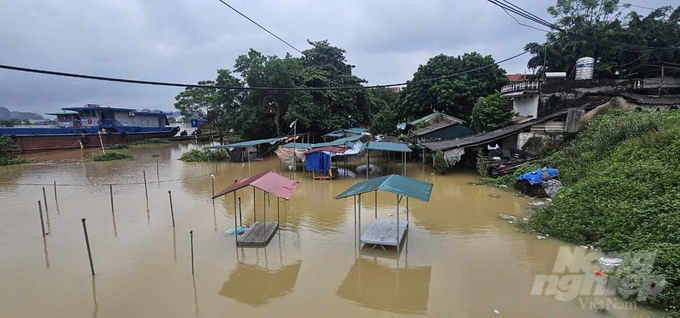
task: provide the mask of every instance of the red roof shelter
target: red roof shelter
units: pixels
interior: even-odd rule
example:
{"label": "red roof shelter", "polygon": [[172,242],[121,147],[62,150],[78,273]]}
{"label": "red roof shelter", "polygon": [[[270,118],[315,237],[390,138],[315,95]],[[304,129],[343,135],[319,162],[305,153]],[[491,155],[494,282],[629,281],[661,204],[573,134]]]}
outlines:
{"label": "red roof shelter", "polygon": [[[267,244],[278,228],[279,222],[279,198],[289,200],[299,185],[299,182],[289,179],[271,171],[267,171],[249,178],[237,180],[231,185],[222,191],[216,194],[212,198],[214,199],[232,192],[234,193],[235,222],[235,230],[236,244],[239,245],[263,246]],[[263,191],[263,199],[265,203],[263,206],[264,217],[262,222],[256,221],[255,205],[253,207],[254,222],[242,235],[238,235],[239,219],[242,227],[241,208],[241,202],[239,197],[238,202],[238,219],[237,216],[237,206],[236,191],[247,186],[253,186],[253,198],[255,203],[255,188],[259,189]],[[266,222],[266,203],[269,193],[277,197],[277,222]]]}

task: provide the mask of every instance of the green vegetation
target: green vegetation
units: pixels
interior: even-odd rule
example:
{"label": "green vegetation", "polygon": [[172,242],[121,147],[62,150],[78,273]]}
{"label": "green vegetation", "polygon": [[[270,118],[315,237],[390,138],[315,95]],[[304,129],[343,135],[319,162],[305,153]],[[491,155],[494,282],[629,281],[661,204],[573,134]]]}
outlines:
{"label": "green vegetation", "polygon": [[512,118],[517,114],[510,105],[507,97],[503,96],[498,90],[495,93],[486,97],[480,97],[472,110],[471,121],[472,128],[476,129],[477,132],[490,131],[502,128],[512,123]]}
{"label": "green vegetation", "polygon": [[607,39],[627,44],[657,48],[675,47],[680,41],[680,7],[663,6],[650,11],[648,15],[644,16],[630,9],[630,4],[620,5],[619,0],[558,0],[555,6],[548,7],[547,12],[558,20],[553,23],[568,32],[551,32],[546,34],[546,44],[530,43],[525,47],[533,56],[528,63],[529,69],[538,69],[538,75],[543,74],[544,68],[553,72],[561,71],[571,73],[578,58],[586,56],[592,57],[596,60],[594,72],[594,78],[617,78],[635,74],[639,76],[639,66],[664,62],[680,63],[680,56],[677,51],[659,49],[625,50],[626,46],[598,41],[592,41],[570,34],[571,32],[601,39]]}
{"label": "green vegetation", "polygon": [[117,150],[124,149],[128,149],[129,147],[129,145],[127,144],[117,144],[115,145],[107,146],[106,149],[113,149]]}
{"label": "green vegetation", "polygon": [[484,156],[483,151],[481,150],[477,152],[477,154],[476,167],[477,171],[480,176],[484,177],[488,176],[489,164]]}
{"label": "green vegetation", "polygon": [[419,130],[427,127],[430,126],[430,123],[425,121],[422,121],[415,125],[413,129],[415,130]]}
{"label": "green vegetation", "polygon": [[404,134],[402,134],[398,136],[398,140],[403,141],[404,141],[408,140],[408,136]]}
{"label": "green vegetation", "polygon": [[229,160],[230,158],[228,151],[225,149],[205,150],[201,151],[193,149],[189,151],[182,154],[180,160],[187,162],[193,162],[216,161],[222,161]]}
{"label": "green vegetation", "polygon": [[156,158],[160,158],[162,156],[159,154],[154,154],[150,157]]}
{"label": "green vegetation", "polygon": [[11,155],[7,150],[9,149],[13,149],[17,147],[12,139],[8,136],[0,135],[0,166],[26,163],[28,161],[21,159],[17,159],[16,156]]}
{"label": "green vegetation", "polygon": [[559,169],[561,180],[565,186],[554,199],[552,204],[541,208],[530,218],[528,227],[575,244],[599,242],[605,252],[623,252],[646,251],[656,253],[653,275],[664,275],[669,283],[660,294],[648,299],[645,304],[671,311],[677,316],[680,303],[680,168],[680,111],[675,110],[651,113],[629,113],[619,110],[613,110],[592,120],[584,131],[562,149],[538,163],[521,167],[514,175],[499,178],[498,183],[510,183],[514,176],[545,166]]}
{"label": "green vegetation", "polygon": [[132,160],[135,158],[132,156],[112,151],[104,154],[94,156],[93,159],[95,161],[104,161],[123,160]]}
{"label": "green vegetation", "polygon": [[436,170],[442,174],[446,174],[445,173],[449,168],[449,166],[447,162],[444,157],[444,152],[440,151],[437,151],[433,157],[433,165],[435,169]]}
{"label": "green vegetation", "polygon": [[203,142],[212,141],[213,139],[214,138],[210,135],[202,135],[200,136],[199,136],[195,139],[199,142]]}
{"label": "green vegetation", "polygon": [[150,138],[148,139],[141,140],[139,141],[135,141],[128,144],[131,145],[137,145],[156,144],[163,144],[171,142],[167,139],[161,138]]}
{"label": "green vegetation", "polygon": [[30,124],[30,121],[28,120],[24,120],[17,118],[10,118],[12,119],[0,120],[0,126],[13,127],[16,125],[20,125],[24,124],[26,125]]}

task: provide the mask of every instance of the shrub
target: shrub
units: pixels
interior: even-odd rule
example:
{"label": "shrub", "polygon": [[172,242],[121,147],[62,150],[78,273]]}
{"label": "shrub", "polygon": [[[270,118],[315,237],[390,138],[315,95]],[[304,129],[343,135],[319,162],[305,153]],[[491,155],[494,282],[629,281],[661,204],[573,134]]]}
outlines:
{"label": "shrub", "polygon": [[99,155],[94,156],[93,159],[95,161],[103,161],[124,160],[132,160],[135,158],[132,156],[112,151],[107,153]]}
{"label": "shrub", "polygon": [[226,149],[204,150],[202,151],[194,149],[189,151],[182,154],[180,160],[187,162],[193,162],[216,161],[220,161],[229,160],[230,158],[228,151]]}
{"label": "shrub", "polygon": [[429,122],[422,121],[424,122],[419,122],[419,123],[415,125],[413,129],[416,130],[422,129],[427,127],[431,125],[430,124]]}
{"label": "shrub", "polygon": [[479,175],[483,177],[489,176],[488,175],[488,171],[490,166],[485,157],[482,150],[479,150],[477,154],[476,168]]}
{"label": "shrub", "polygon": [[12,139],[8,136],[0,135],[0,166],[26,163],[28,161],[21,159],[17,159],[16,156],[11,155],[7,150],[10,149],[14,149],[17,147]]}
{"label": "shrub", "polygon": [[401,141],[406,141],[408,138],[408,136],[404,134],[402,134],[398,136],[398,139]]}
{"label": "shrub", "polygon": [[445,160],[444,156],[444,152],[440,151],[437,151],[434,156],[433,159],[433,165],[435,169],[439,172],[443,174],[448,170],[449,166],[448,162]]}
{"label": "shrub", "polygon": [[202,135],[197,137],[197,141],[200,142],[212,141],[213,139],[214,138],[210,135]]}

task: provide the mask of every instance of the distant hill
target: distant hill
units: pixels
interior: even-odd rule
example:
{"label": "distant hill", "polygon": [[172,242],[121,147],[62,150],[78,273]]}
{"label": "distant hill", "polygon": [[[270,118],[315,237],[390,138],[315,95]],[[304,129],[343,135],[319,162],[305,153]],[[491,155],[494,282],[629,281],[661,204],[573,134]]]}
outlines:
{"label": "distant hill", "polygon": [[13,118],[16,118],[24,120],[44,120],[45,118],[37,113],[27,112],[11,111],[4,107],[0,107],[0,120],[5,120]]}

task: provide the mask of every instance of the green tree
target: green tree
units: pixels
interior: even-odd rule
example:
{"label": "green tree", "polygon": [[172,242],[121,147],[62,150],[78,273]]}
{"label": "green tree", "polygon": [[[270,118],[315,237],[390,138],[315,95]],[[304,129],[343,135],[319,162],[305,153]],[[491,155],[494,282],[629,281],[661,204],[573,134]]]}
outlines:
{"label": "green tree", "polygon": [[480,97],[472,110],[471,121],[471,126],[479,132],[500,129],[512,123],[512,118],[518,114],[512,110],[514,109],[509,105],[509,99],[497,91],[493,94],[486,97]]}
{"label": "green tree", "polygon": [[[206,88],[200,88],[188,87],[175,97],[176,102],[174,105],[181,113],[185,118],[202,117],[207,117],[208,120],[212,121],[213,125],[223,131],[227,131],[234,127],[234,122],[233,115],[237,113],[239,103],[243,96],[243,92],[237,90]],[[232,75],[230,71],[225,69],[219,69],[216,80],[199,81],[197,85],[216,86],[242,86],[242,83]]]}
{"label": "green tree", "polygon": [[[429,114],[434,111],[438,111],[460,118],[469,118],[477,98],[489,95],[508,82],[505,71],[497,65],[458,76],[435,81],[407,85],[400,93],[396,103],[398,114],[403,117],[419,117]],[[465,71],[492,64],[495,62],[492,56],[483,56],[478,53],[474,52],[455,57],[441,54],[430,59],[425,65],[421,65],[414,74],[412,81],[415,81],[443,76]]]}
{"label": "green tree", "polygon": [[[595,78],[619,78],[638,73],[639,65],[662,62],[680,63],[680,50],[667,48],[677,47],[680,42],[680,6],[674,10],[669,6],[661,7],[644,16],[632,10],[622,19],[622,10],[630,5],[619,5],[619,0],[558,0],[556,5],[548,7],[547,12],[558,20],[553,23],[569,33],[555,32],[547,33],[545,44],[529,43],[525,47],[533,56],[528,63],[529,68],[537,69],[539,74],[549,71],[562,71],[572,75],[577,59],[586,56],[592,57],[596,60],[594,74]],[[625,44],[619,44],[597,39],[604,39]],[[665,49],[647,49],[640,46]]]}

